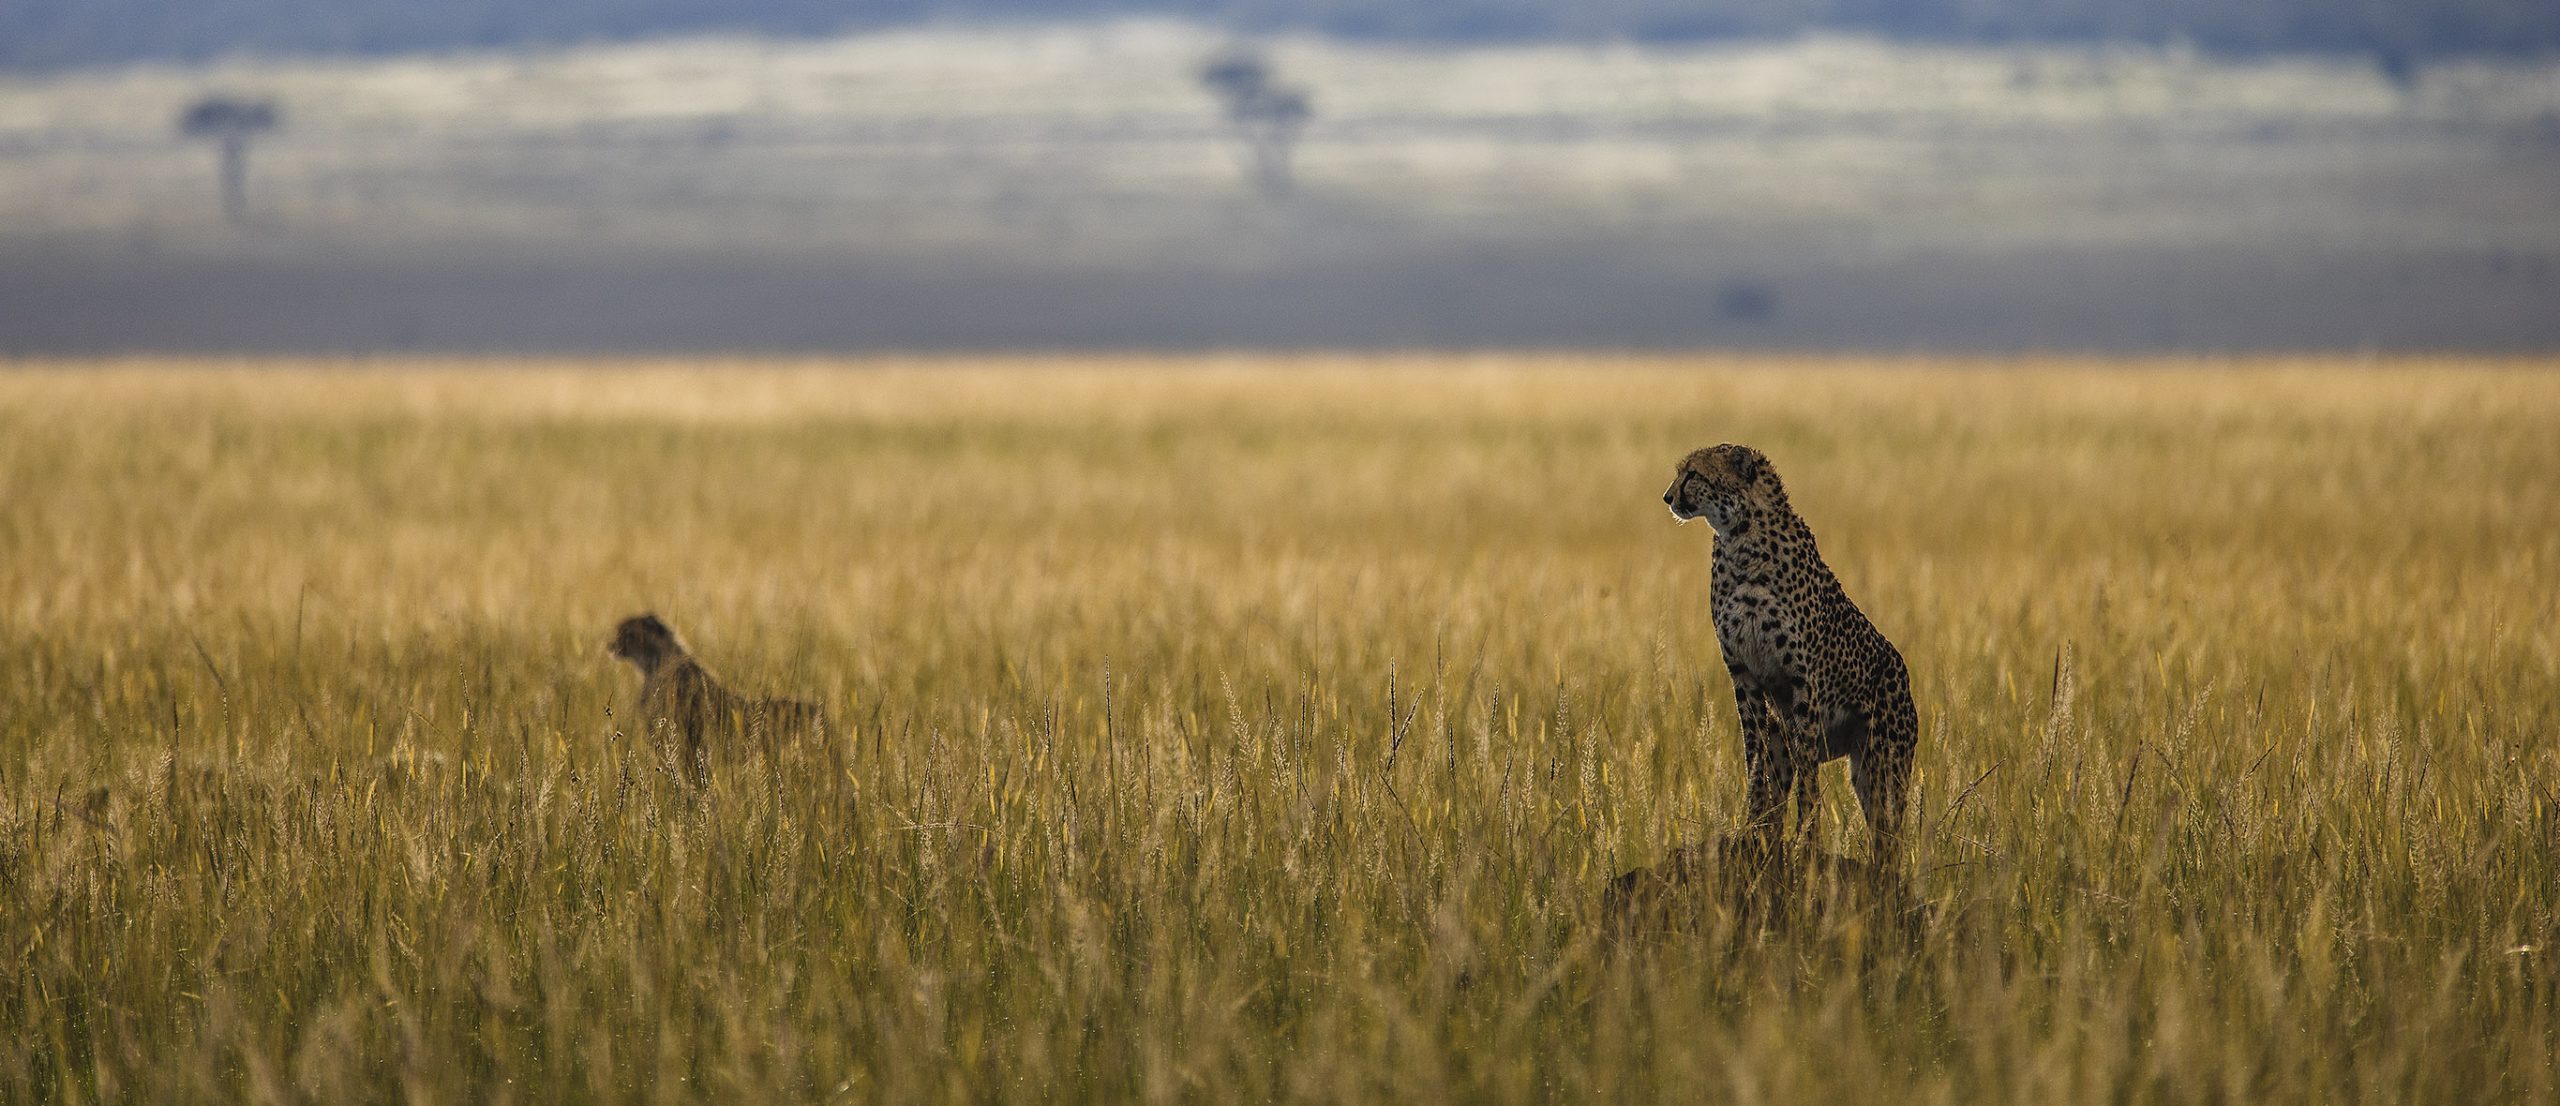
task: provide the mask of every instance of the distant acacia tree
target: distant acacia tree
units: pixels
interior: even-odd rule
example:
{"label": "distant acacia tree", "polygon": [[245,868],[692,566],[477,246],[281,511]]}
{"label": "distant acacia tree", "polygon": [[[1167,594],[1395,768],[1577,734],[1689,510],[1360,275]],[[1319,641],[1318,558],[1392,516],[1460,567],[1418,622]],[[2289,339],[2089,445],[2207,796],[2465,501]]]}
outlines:
{"label": "distant acacia tree", "polygon": [[1235,49],[1213,58],[1202,66],[1198,79],[1220,100],[1227,116],[1247,145],[1255,184],[1266,196],[1279,197],[1292,188],[1291,159],[1295,143],[1312,113],[1306,91],[1274,83],[1268,63],[1250,50]]}
{"label": "distant acacia tree", "polygon": [[273,102],[209,96],[190,104],[179,116],[178,129],[184,137],[213,140],[219,149],[221,200],[226,218],[237,224],[247,218],[246,181],[246,161],[248,145],[253,138],[277,127],[281,118]]}

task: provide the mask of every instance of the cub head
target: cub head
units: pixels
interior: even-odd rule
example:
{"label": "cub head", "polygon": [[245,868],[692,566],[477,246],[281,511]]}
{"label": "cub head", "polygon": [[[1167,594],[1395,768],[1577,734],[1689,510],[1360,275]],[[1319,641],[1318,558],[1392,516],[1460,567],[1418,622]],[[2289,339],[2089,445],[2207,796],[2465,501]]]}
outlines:
{"label": "cub head", "polygon": [[634,665],[644,673],[653,671],[666,660],[682,654],[683,649],[671,629],[653,613],[645,613],[625,619],[619,624],[614,638],[608,647],[611,654]]}
{"label": "cub head", "polygon": [[1663,499],[1675,519],[1682,522],[1705,517],[1719,534],[1739,534],[1759,513],[1785,505],[1784,490],[1766,457],[1751,447],[1727,443],[1695,451],[1683,459]]}

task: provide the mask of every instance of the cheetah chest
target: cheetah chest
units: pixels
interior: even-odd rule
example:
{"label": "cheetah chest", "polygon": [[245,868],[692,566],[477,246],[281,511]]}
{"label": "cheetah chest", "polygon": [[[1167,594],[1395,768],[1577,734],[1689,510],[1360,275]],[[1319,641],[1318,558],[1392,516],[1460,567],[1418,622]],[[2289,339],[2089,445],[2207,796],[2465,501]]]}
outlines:
{"label": "cheetah chest", "polygon": [[1797,651],[1804,638],[1783,592],[1769,581],[1754,579],[1728,581],[1717,588],[1713,606],[1714,622],[1720,646],[1729,666],[1764,681],[1780,681],[1797,677]]}

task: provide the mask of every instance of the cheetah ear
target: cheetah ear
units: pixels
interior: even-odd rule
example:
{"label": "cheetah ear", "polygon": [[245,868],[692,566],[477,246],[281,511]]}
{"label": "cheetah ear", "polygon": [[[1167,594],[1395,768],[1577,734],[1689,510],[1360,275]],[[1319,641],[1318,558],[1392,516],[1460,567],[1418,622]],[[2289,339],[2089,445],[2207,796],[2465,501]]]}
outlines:
{"label": "cheetah ear", "polygon": [[653,612],[648,612],[640,616],[640,622],[643,628],[653,633],[671,636],[671,629]]}

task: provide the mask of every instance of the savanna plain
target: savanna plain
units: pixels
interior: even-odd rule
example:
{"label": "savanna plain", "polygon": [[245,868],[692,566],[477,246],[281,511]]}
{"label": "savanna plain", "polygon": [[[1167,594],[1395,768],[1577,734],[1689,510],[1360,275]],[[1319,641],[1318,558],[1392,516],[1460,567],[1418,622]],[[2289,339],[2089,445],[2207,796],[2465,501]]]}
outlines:
{"label": "savanna plain", "polygon": [[[1343,356],[696,363],[39,363],[0,371],[0,1101],[1278,1101],[2549,1102],[2560,1096],[2560,619],[2560,376],[2548,363],[2312,360],[1985,363],[1684,358]],[[1706,897],[1681,927],[1613,937],[1600,907],[1609,878],[1740,824],[1737,724],[1706,611],[1709,531],[1672,523],[1659,498],[1685,450],[1730,439],[1765,449],[1854,597],[1909,658],[1923,726],[1904,906],[1755,913]],[[731,755],[696,789],[631,717],[637,678],[603,651],[616,619],[654,609],[738,689],[823,702],[833,739]],[[1833,851],[1865,852],[1854,796],[1831,765],[1816,833]]]}

